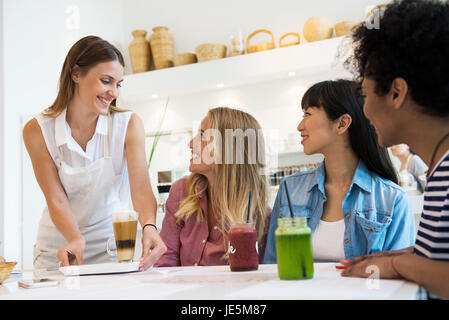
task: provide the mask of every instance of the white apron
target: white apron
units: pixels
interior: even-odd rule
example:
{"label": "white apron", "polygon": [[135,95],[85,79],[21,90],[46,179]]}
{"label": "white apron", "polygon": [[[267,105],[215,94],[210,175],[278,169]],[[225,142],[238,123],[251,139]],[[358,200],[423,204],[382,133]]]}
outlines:
{"label": "white apron", "polygon": [[[109,153],[109,139],[111,135],[111,118],[108,113],[108,131],[104,141],[104,157],[97,160],[85,167],[77,168],[72,168],[64,162],[62,148],[60,146],[58,173],[62,184],[66,192],[72,213],[75,217],[81,234],[84,236],[86,244],[83,256],[84,264],[89,264],[116,261],[117,257],[112,257],[107,254],[106,245],[108,238],[113,237],[112,213],[121,208],[119,189],[123,173],[116,176],[114,171],[112,159]],[[56,227],[45,223],[41,221],[38,231],[37,241],[34,250],[34,265],[35,269],[56,267],[60,264],[56,257],[58,249],[65,245],[67,241]],[[44,215],[49,215],[48,206],[44,211]]]}

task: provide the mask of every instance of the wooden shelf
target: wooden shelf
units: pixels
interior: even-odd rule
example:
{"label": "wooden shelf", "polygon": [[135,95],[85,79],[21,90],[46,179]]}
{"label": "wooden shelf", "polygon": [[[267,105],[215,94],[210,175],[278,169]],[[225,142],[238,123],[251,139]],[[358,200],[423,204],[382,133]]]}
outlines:
{"label": "wooden shelf", "polygon": [[294,72],[299,79],[309,82],[340,77],[348,77],[349,73],[343,69],[342,64],[336,57],[339,46],[342,42],[342,38],[334,38],[325,40],[287,47],[204,62],[135,74],[125,76],[118,103],[122,106],[154,100],[154,94],[160,98],[171,97],[222,89],[216,86],[220,85],[224,88],[249,85],[264,82],[290,78],[289,73]]}

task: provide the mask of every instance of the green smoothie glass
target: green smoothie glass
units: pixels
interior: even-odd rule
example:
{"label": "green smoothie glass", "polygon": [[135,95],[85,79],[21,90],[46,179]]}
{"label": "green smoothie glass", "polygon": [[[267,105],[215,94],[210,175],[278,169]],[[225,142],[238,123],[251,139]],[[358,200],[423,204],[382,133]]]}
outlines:
{"label": "green smoothie glass", "polygon": [[282,280],[294,280],[309,279],[313,278],[313,260],[311,238],[311,231],[307,224],[307,218],[297,217],[289,218],[278,218],[278,227],[275,232],[276,247],[278,270],[279,278]]}

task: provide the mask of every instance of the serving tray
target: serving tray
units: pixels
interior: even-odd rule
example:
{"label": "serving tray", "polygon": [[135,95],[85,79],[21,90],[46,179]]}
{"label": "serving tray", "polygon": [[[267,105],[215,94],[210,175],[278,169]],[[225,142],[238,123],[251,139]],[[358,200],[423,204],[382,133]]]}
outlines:
{"label": "serving tray", "polygon": [[140,262],[121,262],[123,263],[114,262],[112,263],[89,264],[81,265],[77,265],[62,267],[59,268],[59,271],[63,273],[66,276],[95,275],[104,274],[127,273],[139,271],[138,270]]}

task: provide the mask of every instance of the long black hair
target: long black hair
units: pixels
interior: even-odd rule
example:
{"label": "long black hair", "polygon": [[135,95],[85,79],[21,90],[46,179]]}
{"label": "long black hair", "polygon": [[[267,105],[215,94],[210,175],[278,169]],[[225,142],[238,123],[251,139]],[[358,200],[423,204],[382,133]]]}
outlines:
{"label": "long black hair", "polygon": [[330,120],[336,120],[342,115],[347,114],[351,116],[352,122],[348,130],[349,132],[350,145],[359,158],[363,161],[370,171],[374,172],[383,178],[398,183],[397,175],[390,158],[387,149],[380,146],[377,141],[377,135],[374,128],[363,114],[364,99],[360,92],[360,83],[353,81],[340,79],[332,81],[323,81],[315,84],[307,90],[302,99],[301,104],[303,110],[310,107],[315,107],[322,108]]}

